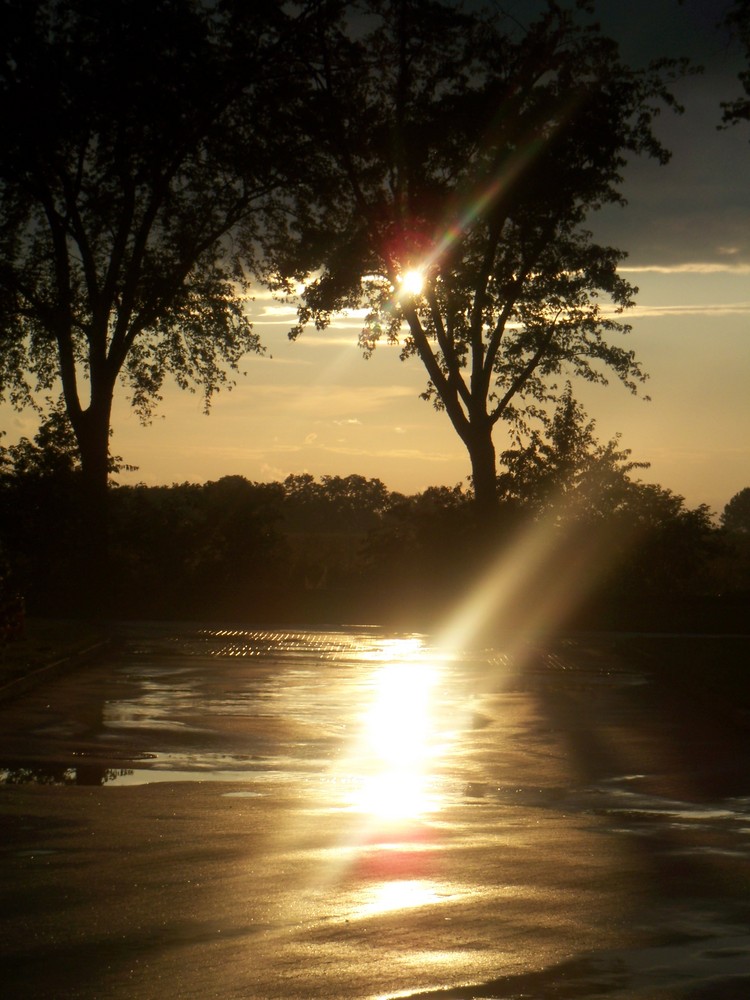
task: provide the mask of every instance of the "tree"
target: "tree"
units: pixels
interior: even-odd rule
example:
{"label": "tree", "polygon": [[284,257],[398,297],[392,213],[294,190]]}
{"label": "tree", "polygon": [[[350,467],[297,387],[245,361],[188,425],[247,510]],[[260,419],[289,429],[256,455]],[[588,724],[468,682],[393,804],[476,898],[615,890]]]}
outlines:
{"label": "tree", "polygon": [[331,616],[353,613],[354,579],[359,572],[361,546],[368,532],[380,523],[392,500],[392,496],[381,481],[357,475],[341,476],[322,476],[318,482],[311,474],[288,475],[283,482],[282,529],[290,546],[289,567],[291,601],[297,600],[298,606],[307,608],[307,614]]}
{"label": "tree", "polygon": [[23,594],[32,613],[54,606],[58,613],[69,613],[74,610],[67,602],[71,592],[70,577],[75,577],[80,569],[80,536],[83,523],[80,507],[80,462],[73,433],[63,409],[53,406],[32,440],[24,437],[10,447],[0,447],[0,545],[7,555],[19,591]]}
{"label": "tree", "polygon": [[282,491],[275,485],[254,484],[239,476],[227,476],[215,482],[174,484],[170,486],[123,486],[111,491],[112,556],[118,570],[111,583],[120,616],[183,618],[210,617],[221,619],[274,616],[286,598],[288,556],[276,526],[280,513]]}
{"label": "tree", "polygon": [[71,478],[80,472],[80,460],[71,426],[64,411],[60,405],[50,407],[47,417],[42,422],[32,442],[24,436],[16,444],[6,448],[0,446],[0,457],[13,478],[32,475],[43,477]]}
{"label": "tree", "polygon": [[[735,0],[724,18],[724,23],[738,39],[750,67],[750,0]],[[723,122],[726,126],[744,121],[750,121],[750,68],[738,74],[745,95],[728,102],[722,102]]]}
{"label": "tree", "polygon": [[[494,550],[494,545],[488,545],[487,533],[478,531],[472,512],[472,498],[460,484],[453,487],[431,487],[419,494],[408,496],[395,495],[380,524],[372,528],[363,547],[362,581],[368,612],[401,627],[438,627],[475,582],[489,550]],[[498,530],[493,533],[492,543],[498,543]]]}
{"label": "tree", "polygon": [[631,481],[630,475],[634,470],[648,468],[648,463],[632,461],[630,449],[622,449],[619,434],[605,444],[600,444],[595,435],[596,421],[588,419],[582,406],[573,397],[572,386],[568,382],[552,418],[546,419],[546,432],[544,436],[535,431],[526,447],[506,450],[500,457],[506,471],[498,478],[501,495],[518,503],[535,516],[556,515],[558,521],[569,521],[573,519],[611,517],[631,504],[634,491],[640,491],[642,484]]}
{"label": "tree", "polygon": [[630,306],[636,290],[616,272],[624,253],[596,243],[584,226],[588,213],[609,202],[620,202],[621,171],[629,154],[644,154],[665,162],[668,156],[651,131],[652,120],[661,105],[675,106],[666,86],[673,65],[661,62],[639,72],[621,64],[615,44],[577,19],[589,10],[582,2],[576,15],[549,1],[540,17],[524,28],[505,15],[483,16],[442,0],[367,0],[360,4],[341,4],[339,19],[317,18],[302,56],[315,87],[307,125],[314,147],[310,185],[299,188],[295,225],[273,249],[270,279],[282,294],[304,278],[295,337],[311,322],[321,329],[342,309],[367,307],[368,317],[360,342],[367,356],[382,339],[400,343],[402,359],[417,355],[429,378],[424,397],[446,412],[469,454],[477,506],[491,510],[496,502],[496,463],[493,430],[500,420],[522,421],[559,396],[556,379],[562,372],[604,384],[609,370],[633,392],[645,377],[633,353],[607,339],[628,329],[614,314]]}
{"label": "tree", "polygon": [[720,522],[723,529],[722,541],[723,545],[722,555],[717,567],[719,590],[725,594],[734,594],[734,599],[737,603],[739,629],[744,630],[747,613],[748,597],[750,597],[750,487],[746,487],[734,495],[725,506],[720,517]]}
{"label": "tree", "polygon": [[[556,599],[567,597],[578,588],[581,607],[569,609],[588,625],[605,622],[611,625],[648,621],[665,628],[674,620],[687,620],[686,604],[711,590],[712,565],[718,552],[716,533],[708,507],[686,508],[684,498],[663,487],[634,478],[633,473],[648,468],[648,463],[633,461],[630,450],[622,447],[619,434],[605,444],[597,441],[595,421],[589,419],[568,385],[553,416],[547,422],[545,436],[535,433],[526,447],[505,451],[500,457],[507,470],[499,479],[503,496],[517,503],[550,547],[536,574],[527,575],[530,585],[517,604],[534,607],[547,588]],[[569,593],[558,591],[561,577]]]}
{"label": "tree", "polygon": [[750,487],[746,487],[733,496],[725,506],[720,518],[723,528],[728,531],[750,535]]}
{"label": "tree", "polygon": [[89,506],[89,532],[95,550],[103,545],[111,411],[118,384],[124,383],[138,412],[148,420],[168,373],[184,388],[201,387],[207,403],[247,352],[261,349],[244,308],[248,272],[252,267],[256,228],[271,223],[274,193],[294,158],[284,120],[285,95],[292,82],[283,54],[286,20],[281,3],[268,2],[252,6],[205,0],[155,0],[147,5],[118,0],[102,4],[89,0],[1,0],[0,126],[4,138],[0,161],[0,394],[19,406],[32,402],[34,394],[60,385],[78,447]]}

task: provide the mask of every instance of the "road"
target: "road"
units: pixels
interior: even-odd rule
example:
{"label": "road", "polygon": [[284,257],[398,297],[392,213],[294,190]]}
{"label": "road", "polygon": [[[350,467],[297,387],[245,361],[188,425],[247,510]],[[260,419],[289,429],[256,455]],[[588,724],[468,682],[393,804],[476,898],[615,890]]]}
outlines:
{"label": "road", "polygon": [[615,650],[578,640],[547,647],[527,644],[470,654],[433,647],[423,636],[390,636],[375,629],[277,632],[163,625],[124,628],[122,643],[100,661],[59,677],[0,709],[0,928],[3,997],[79,1000],[200,998],[372,1000],[390,998],[636,998],[640,1000],[725,1000],[750,995],[750,764],[747,735],[695,707],[678,707]]}

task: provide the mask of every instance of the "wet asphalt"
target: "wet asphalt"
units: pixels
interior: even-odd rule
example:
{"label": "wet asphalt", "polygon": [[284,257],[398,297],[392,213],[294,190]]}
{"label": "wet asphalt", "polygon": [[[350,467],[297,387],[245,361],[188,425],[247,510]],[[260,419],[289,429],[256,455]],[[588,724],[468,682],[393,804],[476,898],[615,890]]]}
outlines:
{"label": "wet asphalt", "polygon": [[376,629],[288,631],[167,626],[129,626],[106,656],[23,694],[0,708],[0,943],[2,995],[11,998],[204,998],[372,1000],[397,997],[724,1000],[750,994],[750,739],[703,703],[676,702],[626,659],[586,641],[501,646],[472,653],[435,647],[423,636],[388,635]]}

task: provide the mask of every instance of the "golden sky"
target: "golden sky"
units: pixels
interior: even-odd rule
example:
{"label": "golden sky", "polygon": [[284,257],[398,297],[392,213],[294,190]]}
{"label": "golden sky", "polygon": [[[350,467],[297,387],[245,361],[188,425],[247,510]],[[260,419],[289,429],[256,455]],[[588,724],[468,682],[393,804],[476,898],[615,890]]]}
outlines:
{"label": "golden sky", "polygon": [[[719,131],[720,102],[739,95],[740,55],[713,25],[717,6],[697,0],[640,0],[627,5],[600,4],[607,30],[621,33],[626,57],[649,48],[667,54],[689,54],[705,65],[706,71],[679,84],[685,115],[664,114],[657,129],[674,156],[668,167],[640,161],[628,166],[624,191],[629,204],[590,220],[598,238],[629,252],[625,276],[640,289],[637,308],[627,317],[634,330],[624,345],[634,348],[650,378],[645,388],[652,401],[634,398],[616,382],[606,389],[577,385],[574,390],[596,423],[600,441],[619,433],[635,459],[652,463],[641,477],[683,494],[691,506],[706,502],[717,514],[734,494],[750,482],[750,125]],[[115,405],[112,450],[139,469],[119,476],[121,482],[165,483],[214,479],[236,473],[258,481],[280,480],[290,473],[345,475],[353,473],[380,478],[390,489],[408,492],[466,480],[469,460],[447,418],[418,397],[426,382],[418,361],[400,363],[397,349],[382,347],[366,362],[357,348],[358,317],[340,320],[326,333],[306,332],[296,344],[286,340],[293,315],[259,290],[251,308],[269,357],[249,357],[235,389],[216,396],[210,416],[203,415],[201,398],[169,387],[153,425],[143,428],[122,394]],[[16,414],[4,408],[5,443],[36,432],[37,418],[31,413]],[[507,445],[502,425],[495,432],[498,453]]]}
{"label": "golden sky", "polygon": [[[138,472],[120,476],[120,482],[201,481],[235,473],[260,482],[281,479],[290,473],[345,475],[353,473],[382,479],[389,488],[405,492],[466,480],[469,460],[446,416],[418,397],[426,382],[418,361],[400,362],[396,348],[380,347],[369,361],[362,358],[356,343],[360,322],[354,316],[324,333],[308,332],[294,344],[286,339],[290,315],[260,296],[256,301],[259,329],[272,357],[249,359],[234,391],[218,395],[208,418],[201,413],[201,398],[171,390],[152,426],[143,428],[121,399],[115,415],[113,449],[140,468]],[[750,269],[743,265],[715,269],[638,270],[634,263],[629,278],[640,286],[639,305],[629,318],[634,330],[627,338],[651,376],[645,388],[652,400],[637,399],[615,382],[606,388],[578,386],[577,394],[596,423],[602,442],[618,432],[635,458],[652,464],[641,476],[684,495],[691,506],[706,502],[718,513],[733,494],[750,484]],[[502,425],[495,434],[499,452],[505,446]]]}

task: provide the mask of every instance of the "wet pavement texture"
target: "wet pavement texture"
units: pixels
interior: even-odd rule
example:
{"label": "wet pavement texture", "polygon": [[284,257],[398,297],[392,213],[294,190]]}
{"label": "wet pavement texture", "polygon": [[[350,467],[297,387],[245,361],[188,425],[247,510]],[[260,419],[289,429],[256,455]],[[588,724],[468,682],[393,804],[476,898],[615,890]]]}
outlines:
{"label": "wet pavement texture", "polygon": [[640,1000],[725,1000],[750,996],[750,735],[702,702],[673,697],[625,658],[584,639],[465,652],[439,648],[420,635],[388,635],[377,629],[307,631],[134,625],[123,629],[121,646],[101,661],[60,677],[0,708],[0,949],[3,995],[12,998],[332,998],[636,998]]}

